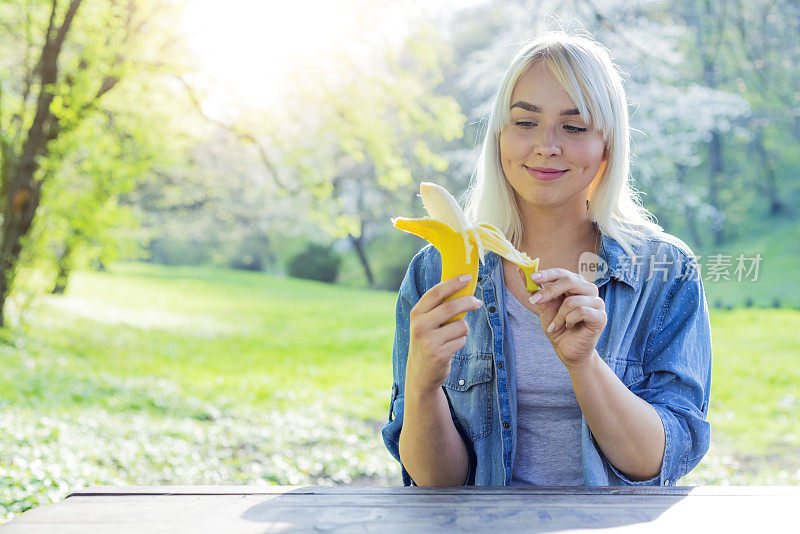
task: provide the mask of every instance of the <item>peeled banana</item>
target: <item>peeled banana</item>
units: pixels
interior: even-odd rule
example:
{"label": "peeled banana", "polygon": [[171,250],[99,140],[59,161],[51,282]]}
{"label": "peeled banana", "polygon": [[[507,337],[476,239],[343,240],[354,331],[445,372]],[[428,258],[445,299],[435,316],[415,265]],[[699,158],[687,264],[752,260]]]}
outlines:
{"label": "peeled banana", "polygon": [[[539,258],[532,259],[526,254],[517,250],[498,229],[487,223],[469,225],[461,208],[453,196],[445,188],[433,183],[423,181],[420,185],[420,196],[429,217],[415,219],[399,217],[391,219],[393,225],[397,228],[424,238],[440,251],[442,259],[442,267],[441,280],[445,280],[464,274],[471,274],[472,278],[469,284],[448,299],[474,294],[476,286],[479,263],[483,263],[485,250],[491,250],[521,267],[526,277],[526,289],[530,294],[539,290],[539,286],[531,280],[530,275],[538,270]],[[450,322],[464,318],[465,312],[453,317]]]}

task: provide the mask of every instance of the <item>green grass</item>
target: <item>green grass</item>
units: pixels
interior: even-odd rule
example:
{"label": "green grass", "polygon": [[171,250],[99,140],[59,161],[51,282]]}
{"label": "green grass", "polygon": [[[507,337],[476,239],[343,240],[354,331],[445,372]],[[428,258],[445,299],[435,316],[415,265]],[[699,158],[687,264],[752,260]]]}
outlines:
{"label": "green grass", "polygon": [[714,314],[712,326],[715,359],[713,373],[711,413],[717,432],[735,440],[738,450],[763,454],[769,453],[774,444],[795,444],[800,453],[800,421],[797,416],[800,411],[800,367],[797,360],[800,347],[800,311],[739,309],[728,312]]}
{"label": "green grass", "polygon": [[34,506],[62,498],[68,491],[91,484],[240,483],[387,483],[399,481],[399,468],[383,446],[379,432],[387,413],[391,382],[391,347],[394,330],[395,295],[251,273],[207,268],[179,268],[140,264],[117,265],[108,273],[76,272],[65,297],[45,297],[26,315],[22,327],[0,331],[0,357],[4,367],[0,379],[0,420],[0,521]]}
{"label": "green grass", "polygon": [[[41,298],[17,327],[0,330],[0,511],[0,523],[32,507],[63,498],[71,490],[94,484],[170,484],[275,483],[282,484],[399,483],[399,468],[383,447],[379,432],[388,411],[395,294],[212,268],[182,268],[122,263],[106,273],[76,272],[66,296]],[[800,348],[800,312],[793,310],[712,310],[714,368],[710,417],[714,430],[711,453],[682,483],[800,483],[800,368],[795,361]]]}
{"label": "green grass", "polygon": [[[163,378],[176,385],[181,395],[192,395],[210,402],[275,406],[298,395],[314,397],[322,391],[346,396],[352,402],[344,411],[367,419],[383,413],[392,379],[386,373],[386,359],[391,350],[394,315],[394,296],[388,293],[346,289],[334,285],[208,268],[176,268],[141,264],[117,266],[111,274],[76,273],[66,297],[50,297],[39,306],[23,335],[6,333],[6,342],[28,344],[41,368],[29,379],[27,388],[11,387],[20,378],[6,375],[0,381],[0,389],[9,402],[43,402],[51,405],[57,399],[60,406],[97,402],[91,386],[96,376]],[[86,393],[76,396],[73,387],[46,394],[34,389],[41,383],[65,382],[84,385]],[[69,357],[69,365],[57,365],[57,358]]]}
{"label": "green grass", "polygon": [[737,309],[732,311],[712,310],[713,371],[709,419],[712,424],[712,451],[694,472],[682,480],[684,484],[709,483],[740,484],[800,484],[800,367],[796,364],[800,351],[800,310],[779,310]]}

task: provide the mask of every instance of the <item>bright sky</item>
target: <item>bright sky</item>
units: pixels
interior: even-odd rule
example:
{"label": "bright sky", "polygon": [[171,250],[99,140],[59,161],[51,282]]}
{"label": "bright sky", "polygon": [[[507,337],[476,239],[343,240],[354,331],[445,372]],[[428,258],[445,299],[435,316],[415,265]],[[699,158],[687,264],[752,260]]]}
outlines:
{"label": "bright sky", "polygon": [[200,72],[209,97],[204,103],[207,112],[225,115],[226,109],[238,102],[247,107],[259,107],[276,102],[276,88],[291,65],[303,64],[310,67],[319,62],[324,54],[337,50],[354,50],[376,40],[397,39],[405,33],[409,20],[425,11],[452,10],[454,5],[476,3],[452,0],[298,0],[189,0],[180,29],[187,35],[191,48],[198,57]]}

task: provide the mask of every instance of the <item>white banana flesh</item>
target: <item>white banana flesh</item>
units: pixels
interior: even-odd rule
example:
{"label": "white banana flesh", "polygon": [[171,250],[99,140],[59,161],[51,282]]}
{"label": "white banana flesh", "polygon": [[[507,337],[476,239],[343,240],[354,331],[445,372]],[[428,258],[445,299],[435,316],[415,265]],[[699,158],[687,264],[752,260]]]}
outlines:
{"label": "white banana flesh", "polygon": [[463,237],[468,261],[472,250],[470,236],[478,248],[478,255],[482,264],[484,260],[485,248],[492,251],[519,265],[535,269],[538,265],[538,258],[532,260],[526,253],[518,251],[500,230],[487,223],[469,225],[461,207],[452,195],[445,188],[430,182],[422,182],[420,186],[420,195],[424,206],[430,217],[446,224]]}

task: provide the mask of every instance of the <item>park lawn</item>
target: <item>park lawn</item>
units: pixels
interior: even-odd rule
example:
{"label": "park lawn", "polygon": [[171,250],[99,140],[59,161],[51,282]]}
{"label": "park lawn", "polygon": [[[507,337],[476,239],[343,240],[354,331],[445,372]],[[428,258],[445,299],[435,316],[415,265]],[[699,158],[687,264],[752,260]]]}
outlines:
{"label": "park lawn", "polygon": [[[336,410],[366,419],[382,416],[391,390],[391,372],[387,373],[394,327],[394,297],[388,293],[343,288],[333,285],[289,278],[283,279],[254,273],[206,268],[167,267],[144,264],[121,264],[108,273],[76,272],[66,296],[46,298],[27,319],[23,334],[5,332],[6,342],[24,345],[38,368],[23,380],[6,374],[0,381],[5,400],[15,405],[45,404],[67,410],[106,401],[110,392],[98,389],[96,377],[170,382],[182,395],[224,406],[280,407],[303,398],[318,398],[330,393],[342,396],[345,403]],[[45,393],[40,388],[62,385]],[[158,403],[152,400],[134,408]]]}
{"label": "park lawn", "polygon": [[91,484],[167,484],[275,483],[280,484],[399,483],[399,467],[384,448],[379,431],[387,415],[392,382],[391,361],[395,298],[391,293],[361,290],[302,280],[277,278],[255,273],[207,268],[182,268],[123,263],[104,273],[76,272],[65,296],[42,298],[15,328],[0,331],[0,409],[0,523],[31,507],[62,498],[70,491]]}
{"label": "park lawn", "polygon": [[[276,483],[280,484],[399,483],[399,468],[383,447],[379,431],[386,418],[391,387],[391,349],[394,327],[395,294],[222,269],[121,264],[104,273],[76,272],[66,296],[42,298],[16,327],[0,331],[0,409],[0,522],[31,507],[60,499],[69,491],[91,484],[167,484]],[[711,454],[682,483],[800,483],[800,417],[800,368],[794,361],[800,349],[800,312],[793,310],[712,310],[714,373],[709,416],[714,429]]]}
{"label": "park lawn", "polygon": [[712,378],[712,399],[710,411],[715,430],[721,437],[734,440],[738,451],[765,454],[773,452],[775,447],[795,445],[795,453],[800,452],[800,368],[797,361],[800,354],[800,310],[770,310],[738,309],[723,313],[715,312],[713,316],[712,331],[715,359]]}

